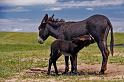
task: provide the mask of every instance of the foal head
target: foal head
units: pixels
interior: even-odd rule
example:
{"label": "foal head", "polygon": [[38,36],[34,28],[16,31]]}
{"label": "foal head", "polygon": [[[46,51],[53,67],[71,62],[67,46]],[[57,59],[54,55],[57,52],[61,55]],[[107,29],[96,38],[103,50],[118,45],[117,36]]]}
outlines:
{"label": "foal head", "polygon": [[80,36],[76,38],[73,38],[72,42],[76,44],[78,46],[86,46],[88,42],[89,43],[92,39],[93,38],[89,35],[82,35],[84,36]]}

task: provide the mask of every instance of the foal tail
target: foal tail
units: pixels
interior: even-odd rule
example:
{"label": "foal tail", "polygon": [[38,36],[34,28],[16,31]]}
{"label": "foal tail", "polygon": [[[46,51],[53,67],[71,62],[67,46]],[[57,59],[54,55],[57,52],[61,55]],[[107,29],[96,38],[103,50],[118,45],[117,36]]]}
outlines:
{"label": "foal tail", "polygon": [[110,45],[110,51],[113,57],[114,50],[113,52],[114,43],[113,30],[112,24],[111,24],[110,20],[108,20],[108,24],[110,28],[111,32],[111,36]]}

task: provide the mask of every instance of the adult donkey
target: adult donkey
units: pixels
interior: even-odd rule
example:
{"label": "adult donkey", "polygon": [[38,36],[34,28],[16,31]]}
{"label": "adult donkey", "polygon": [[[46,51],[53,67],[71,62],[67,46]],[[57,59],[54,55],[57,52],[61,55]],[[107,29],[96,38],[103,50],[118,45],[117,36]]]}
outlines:
{"label": "adult donkey", "polygon": [[[110,49],[112,56],[113,54],[113,46],[114,42],[113,33],[113,29],[111,23],[107,17],[102,15],[94,15],[82,21],[74,22],[67,22],[55,20],[53,17],[54,15],[52,17],[48,17],[48,14],[46,14],[42,20],[42,21],[38,29],[39,29],[39,37],[38,42],[42,44],[49,36],[55,37],[57,39],[72,40],[72,38],[73,38],[85,35],[90,35],[93,39],[94,41],[91,42],[92,43],[95,41],[96,42],[102,54],[102,64],[100,72],[100,74],[104,74],[104,73],[107,68],[107,64],[109,53],[109,51],[107,45],[107,38],[109,31],[110,30],[111,30],[111,34]],[[65,72],[63,73],[67,73],[69,69],[69,65],[68,63],[69,57],[67,56],[65,56]],[[77,69],[77,66],[75,67],[72,65],[71,69],[72,73],[74,69]],[[71,64],[74,63],[71,61],[73,61],[71,57],[70,56]],[[76,61],[77,63],[77,60]]]}

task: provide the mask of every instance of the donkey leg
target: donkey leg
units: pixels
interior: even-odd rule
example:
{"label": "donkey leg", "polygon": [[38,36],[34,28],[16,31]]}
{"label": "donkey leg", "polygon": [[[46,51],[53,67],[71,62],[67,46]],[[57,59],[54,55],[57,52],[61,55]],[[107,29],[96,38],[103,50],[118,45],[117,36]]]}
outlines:
{"label": "donkey leg", "polygon": [[98,73],[103,74],[104,74],[105,70],[107,70],[107,66],[108,56],[109,54],[107,49],[106,48],[106,44],[105,46],[103,41],[99,41],[98,44],[98,46],[102,54],[102,59],[103,57],[102,62],[101,71]]}
{"label": "donkey leg", "polygon": [[65,56],[65,72],[64,70],[63,74],[67,74],[67,73],[69,70],[69,65],[68,60],[69,62],[69,56]]}
{"label": "donkey leg", "polygon": [[75,70],[74,71],[77,75],[77,54],[75,54],[74,61],[74,68]]}
{"label": "donkey leg", "polygon": [[74,70],[74,60],[72,56],[70,56],[71,66],[71,72],[75,71]]}
{"label": "donkey leg", "polygon": [[[104,54],[106,55],[103,55],[102,67],[101,68],[100,74],[104,74],[104,71],[107,70],[107,64],[108,60],[109,52],[107,45],[108,44],[104,44],[104,49],[105,47]],[[106,41],[106,43],[107,43],[107,42]]]}
{"label": "donkey leg", "polygon": [[50,57],[49,62],[48,70],[47,74],[49,75],[51,70],[51,66],[53,61],[52,61]]}
{"label": "donkey leg", "polygon": [[105,35],[104,33],[103,40],[100,42],[98,42],[102,44],[99,45],[99,49],[101,47],[103,49],[101,49],[103,60],[102,59],[102,64],[100,74],[104,74],[104,71],[107,70],[107,64],[109,53],[109,51],[107,45],[107,37],[109,32],[109,28],[106,28]]}
{"label": "donkey leg", "polygon": [[53,63],[56,75],[58,75],[58,70],[56,64],[56,59]]}

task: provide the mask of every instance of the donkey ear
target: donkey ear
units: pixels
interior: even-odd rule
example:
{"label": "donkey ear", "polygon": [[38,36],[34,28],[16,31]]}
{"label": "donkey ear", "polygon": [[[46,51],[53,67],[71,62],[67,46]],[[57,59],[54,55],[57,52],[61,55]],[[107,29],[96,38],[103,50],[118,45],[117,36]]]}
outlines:
{"label": "donkey ear", "polygon": [[52,19],[54,17],[54,13],[51,17]]}
{"label": "donkey ear", "polygon": [[45,17],[48,17],[48,14],[45,14]]}
{"label": "donkey ear", "polygon": [[48,20],[48,14],[46,14],[44,18],[45,22]]}
{"label": "donkey ear", "polygon": [[43,18],[41,23],[46,22],[48,19],[48,14],[45,14],[44,18]]}

